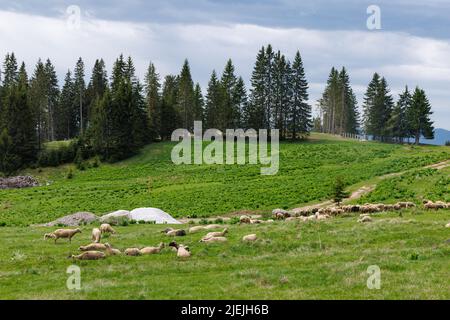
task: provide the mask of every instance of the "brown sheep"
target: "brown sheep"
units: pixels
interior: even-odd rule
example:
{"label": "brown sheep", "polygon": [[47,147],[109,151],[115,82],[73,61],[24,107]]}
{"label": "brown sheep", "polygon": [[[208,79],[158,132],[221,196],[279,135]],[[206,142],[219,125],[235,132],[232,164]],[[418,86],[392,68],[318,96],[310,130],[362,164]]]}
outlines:
{"label": "brown sheep", "polygon": [[169,236],[184,236],[186,235],[186,231],[182,229],[177,229],[169,228],[163,231],[164,232]]}
{"label": "brown sheep", "polygon": [[98,243],[101,241],[101,233],[100,229],[96,228],[93,228],[92,233],[92,240],[93,242]]}
{"label": "brown sheep", "polygon": [[141,254],[146,255],[155,254],[160,253],[160,252],[164,247],[165,246],[164,243],[161,242],[158,247],[147,247],[140,249]]}
{"label": "brown sheep", "polygon": [[81,251],[105,251],[106,249],[106,245],[99,243],[94,243],[84,246],[80,246],[79,249]]}
{"label": "brown sheep", "polygon": [[169,243],[169,246],[175,249],[177,253],[177,257],[182,258],[187,258],[191,256],[191,255],[190,251],[188,247],[181,244],[179,245],[174,241],[173,241]]}
{"label": "brown sheep", "polygon": [[129,248],[125,250],[125,255],[132,256],[140,256],[141,254],[140,250],[137,248]]}
{"label": "brown sheep", "polygon": [[105,253],[98,251],[86,251],[79,255],[72,255],[71,257],[72,259],[85,260],[96,260],[103,259],[106,257]]}
{"label": "brown sheep", "polygon": [[100,225],[100,230],[102,234],[106,233],[110,233],[115,234],[116,232],[111,226],[110,224],[105,224],[107,223]]}
{"label": "brown sheep", "polygon": [[68,238],[70,243],[72,238],[72,237],[76,235],[77,233],[81,233],[82,231],[78,228],[76,229],[58,229],[51,233],[44,236],[44,240],[45,239],[51,238],[55,240],[55,244],[59,238]]}
{"label": "brown sheep", "polygon": [[121,251],[117,249],[110,247],[112,246],[108,243],[105,243],[106,250],[105,251],[107,255],[120,255],[121,253]]}

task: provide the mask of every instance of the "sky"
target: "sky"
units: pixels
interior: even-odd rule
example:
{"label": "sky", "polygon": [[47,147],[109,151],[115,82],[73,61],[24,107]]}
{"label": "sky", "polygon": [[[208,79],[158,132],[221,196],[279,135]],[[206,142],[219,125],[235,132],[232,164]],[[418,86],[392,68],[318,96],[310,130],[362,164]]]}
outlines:
{"label": "sky", "polygon": [[[131,0],[69,1],[54,0],[40,1],[0,1],[0,58],[13,51],[20,61],[25,61],[30,75],[39,58],[51,58],[61,82],[68,68],[72,69],[80,55],[86,63],[86,76],[88,80],[96,58],[104,58],[110,72],[115,59],[122,53],[134,59],[138,76],[142,79],[150,60],[154,63],[162,79],[166,74],[178,74],[185,58],[189,60],[194,81],[199,83],[205,89],[213,69],[220,73],[229,57],[233,60],[237,74],[242,76],[248,85],[258,49],[269,43],[292,60],[297,50],[301,53],[310,87],[310,103],[314,106],[322,94],[331,67],[347,67],[352,85],[361,106],[365,90],[374,72],[378,72],[387,79],[395,100],[407,84],[411,88],[418,86],[425,90],[433,107],[435,126],[450,130],[450,0],[399,0],[395,1],[337,0],[226,0],[176,0],[154,1]],[[380,10],[380,29],[368,29],[367,20],[374,14],[366,9],[375,4]]]}

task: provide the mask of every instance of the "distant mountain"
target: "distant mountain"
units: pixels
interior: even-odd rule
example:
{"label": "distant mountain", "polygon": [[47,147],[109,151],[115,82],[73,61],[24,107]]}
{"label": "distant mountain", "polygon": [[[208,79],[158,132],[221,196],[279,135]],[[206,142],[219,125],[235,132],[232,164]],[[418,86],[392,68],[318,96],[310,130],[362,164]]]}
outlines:
{"label": "distant mountain", "polygon": [[440,128],[436,129],[435,130],[435,138],[430,140],[422,138],[421,137],[420,143],[426,144],[439,145],[445,145],[446,140],[447,141],[450,141],[450,131]]}

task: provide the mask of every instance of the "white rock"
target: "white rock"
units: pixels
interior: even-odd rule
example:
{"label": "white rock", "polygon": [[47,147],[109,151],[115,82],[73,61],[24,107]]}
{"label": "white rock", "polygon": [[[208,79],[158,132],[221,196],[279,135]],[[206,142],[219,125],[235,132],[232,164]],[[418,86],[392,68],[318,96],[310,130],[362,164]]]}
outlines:
{"label": "white rock", "polygon": [[137,208],[130,212],[131,219],[137,221],[153,221],[157,224],[181,224],[181,223],[165,212],[160,209],[156,208]]}
{"label": "white rock", "polygon": [[102,216],[99,220],[103,223],[117,224],[122,220],[131,220],[131,218],[130,211],[124,210],[117,210],[119,211],[115,211]]}

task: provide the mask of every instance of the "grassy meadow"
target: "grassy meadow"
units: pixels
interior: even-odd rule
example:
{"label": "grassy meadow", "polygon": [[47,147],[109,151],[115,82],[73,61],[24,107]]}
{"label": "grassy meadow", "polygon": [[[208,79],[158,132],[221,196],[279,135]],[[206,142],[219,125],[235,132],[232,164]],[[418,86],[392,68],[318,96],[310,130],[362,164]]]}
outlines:
{"label": "grassy meadow", "polygon": [[[37,188],[0,191],[0,299],[450,299],[450,229],[444,226],[450,222],[450,210],[426,211],[419,207],[400,211],[373,215],[374,223],[357,223],[358,215],[346,215],[324,221],[277,221],[271,224],[249,225],[230,224],[227,243],[207,244],[198,242],[206,232],[191,234],[176,240],[190,247],[193,256],[186,260],[179,259],[174,252],[167,248],[157,255],[136,257],[116,256],[99,261],[72,262],[68,255],[78,254],[78,246],[90,243],[91,225],[81,227],[83,232],[75,236],[70,244],[62,238],[55,246],[52,240],[44,241],[42,236],[55,228],[34,227],[30,224],[47,222],[76,211],[90,211],[98,215],[115,210],[149,206],[161,208],[176,217],[209,217],[245,210],[266,215],[276,207],[289,208],[330,199],[336,176],[342,176],[350,190],[365,185],[376,185],[373,191],[353,202],[379,202],[392,203],[405,200],[421,203],[423,199],[450,201],[450,169],[425,169],[424,166],[450,159],[450,149],[445,147],[422,146],[418,147],[353,141],[324,135],[313,135],[309,141],[298,143],[283,142],[280,147],[280,170],[277,176],[260,176],[260,166],[216,165],[174,166],[169,158],[173,143],[159,143],[148,146],[138,155],[124,162],[78,171],[71,165],[54,168],[27,170],[22,173],[35,175],[43,185]],[[116,227],[118,234],[103,239],[118,248],[153,246],[173,240],[160,232],[167,226],[145,224]],[[72,263],[81,267],[81,291],[71,291],[66,288],[67,269]],[[381,272],[381,290],[367,289],[368,266],[379,265]],[[259,239],[253,243],[241,242],[242,236],[256,232]],[[68,170],[75,170],[72,179],[67,178]],[[383,178],[388,173],[402,173]]]}
{"label": "grassy meadow", "polygon": [[[342,176],[348,187],[385,174],[416,168],[450,159],[450,149],[445,147],[423,146],[419,147],[346,140],[325,135],[315,134],[308,141],[296,143],[284,142],[280,143],[280,168],[278,174],[273,176],[261,176],[260,165],[173,165],[170,155],[174,143],[155,143],[144,148],[140,154],[128,160],[115,164],[103,164],[98,168],[90,168],[84,171],[78,171],[71,165],[54,168],[27,170],[22,174],[30,174],[38,178],[42,186],[37,188],[17,190],[0,190],[0,225],[21,226],[48,222],[65,215],[80,211],[88,211],[99,215],[121,209],[130,210],[139,207],[158,207],[176,217],[207,217],[239,211],[268,212],[277,207],[288,209],[330,198],[336,176]],[[66,178],[71,170],[73,174],[72,179]]]}

